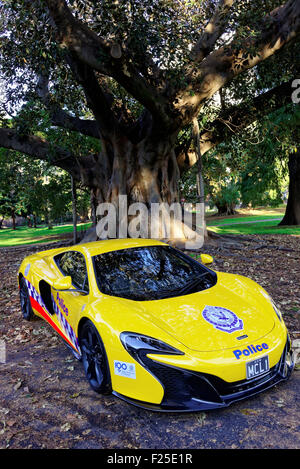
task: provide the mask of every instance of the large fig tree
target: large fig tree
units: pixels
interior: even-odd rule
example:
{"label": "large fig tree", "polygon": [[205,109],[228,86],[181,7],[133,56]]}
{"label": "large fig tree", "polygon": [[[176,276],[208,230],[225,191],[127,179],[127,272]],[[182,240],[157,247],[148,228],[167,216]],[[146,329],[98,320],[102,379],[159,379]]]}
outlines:
{"label": "large fig tree", "polygon": [[[178,181],[181,171],[193,165],[200,156],[217,144],[272,110],[291,103],[292,85],[298,73],[296,56],[300,27],[300,0],[288,0],[283,4],[277,0],[87,0],[13,0],[0,3],[2,16],[1,67],[3,106],[12,117],[11,124],[0,127],[0,145],[49,161],[69,171],[72,176],[90,188],[95,208],[100,202],[112,202],[117,205],[120,195],[128,195],[128,202],[166,202],[170,204],[179,200]],[[30,121],[16,119],[17,112],[26,102],[38,101],[49,114],[52,126],[98,139],[102,150],[95,152],[93,145],[82,153],[73,148],[47,142],[47,131],[42,136],[31,130]],[[191,126],[198,131],[198,151],[189,151],[192,140]]]}

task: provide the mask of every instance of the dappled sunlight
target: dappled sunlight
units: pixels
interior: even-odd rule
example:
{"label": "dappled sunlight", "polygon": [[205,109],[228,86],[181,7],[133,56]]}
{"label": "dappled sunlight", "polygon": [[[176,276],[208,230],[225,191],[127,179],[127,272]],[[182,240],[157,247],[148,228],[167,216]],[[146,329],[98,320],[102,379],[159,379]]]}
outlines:
{"label": "dappled sunlight", "polygon": [[279,221],[277,220],[275,221],[272,220],[268,221],[256,222],[234,223],[229,225],[225,224],[208,225],[209,230],[213,231],[219,234],[230,234],[234,235],[249,234],[277,234],[300,235],[300,226],[287,226],[289,227],[278,226]]}
{"label": "dappled sunlight", "polygon": [[[29,228],[26,226],[21,226],[14,230],[11,228],[5,228],[0,230],[0,247],[11,246],[24,245],[48,242],[54,242],[59,240],[60,238],[72,236],[73,228],[73,224],[68,224],[64,225],[60,225],[54,226],[51,230],[46,226],[40,226],[36,228]],[[81,229],[87,229],[92,224],[88,223],[77,224],[77,230],[79,233]]]}

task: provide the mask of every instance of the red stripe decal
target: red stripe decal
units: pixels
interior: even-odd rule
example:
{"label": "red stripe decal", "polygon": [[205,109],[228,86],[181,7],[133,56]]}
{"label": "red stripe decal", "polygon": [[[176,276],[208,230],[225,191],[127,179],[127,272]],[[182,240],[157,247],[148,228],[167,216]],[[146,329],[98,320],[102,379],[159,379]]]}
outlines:
{"label": "red stripe decal", "polygon": [[55,330],[58,333],[63,337],[63,339],[67,341],[70,346],[72,346],[72,348],[78,352],[77,350],[67,337],[68,336],[65,336],[52,319],[34,298],[30,296],[30,301],[32,306]]}

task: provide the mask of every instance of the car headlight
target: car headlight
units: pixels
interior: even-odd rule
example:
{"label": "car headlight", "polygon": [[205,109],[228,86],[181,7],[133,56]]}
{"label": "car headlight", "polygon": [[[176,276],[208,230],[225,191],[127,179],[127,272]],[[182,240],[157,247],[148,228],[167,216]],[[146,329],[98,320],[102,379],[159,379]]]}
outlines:
{"label": "car headlight", "polygon": [[159,340],[145,335],[129,332],[122,332],[120,335],[120,339],[124,347],[131,356],[137,361],[142,362],[145,360],[147,354],[151,353],[173,355],[184,355],[184,353],[177,349]]}

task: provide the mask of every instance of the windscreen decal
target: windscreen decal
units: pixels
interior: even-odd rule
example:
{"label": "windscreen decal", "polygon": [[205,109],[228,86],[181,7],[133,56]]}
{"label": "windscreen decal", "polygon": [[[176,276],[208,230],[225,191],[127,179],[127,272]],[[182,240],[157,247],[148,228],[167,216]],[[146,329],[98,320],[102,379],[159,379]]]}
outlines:
{"label": "windscreen decal", "polygon": [[219,330],[227,333],[231,333],[243,329],[243,321],[234,313],[226,308],[213,306],[205,306],[204,310],[202,311],[202,315],[205,320]]}

